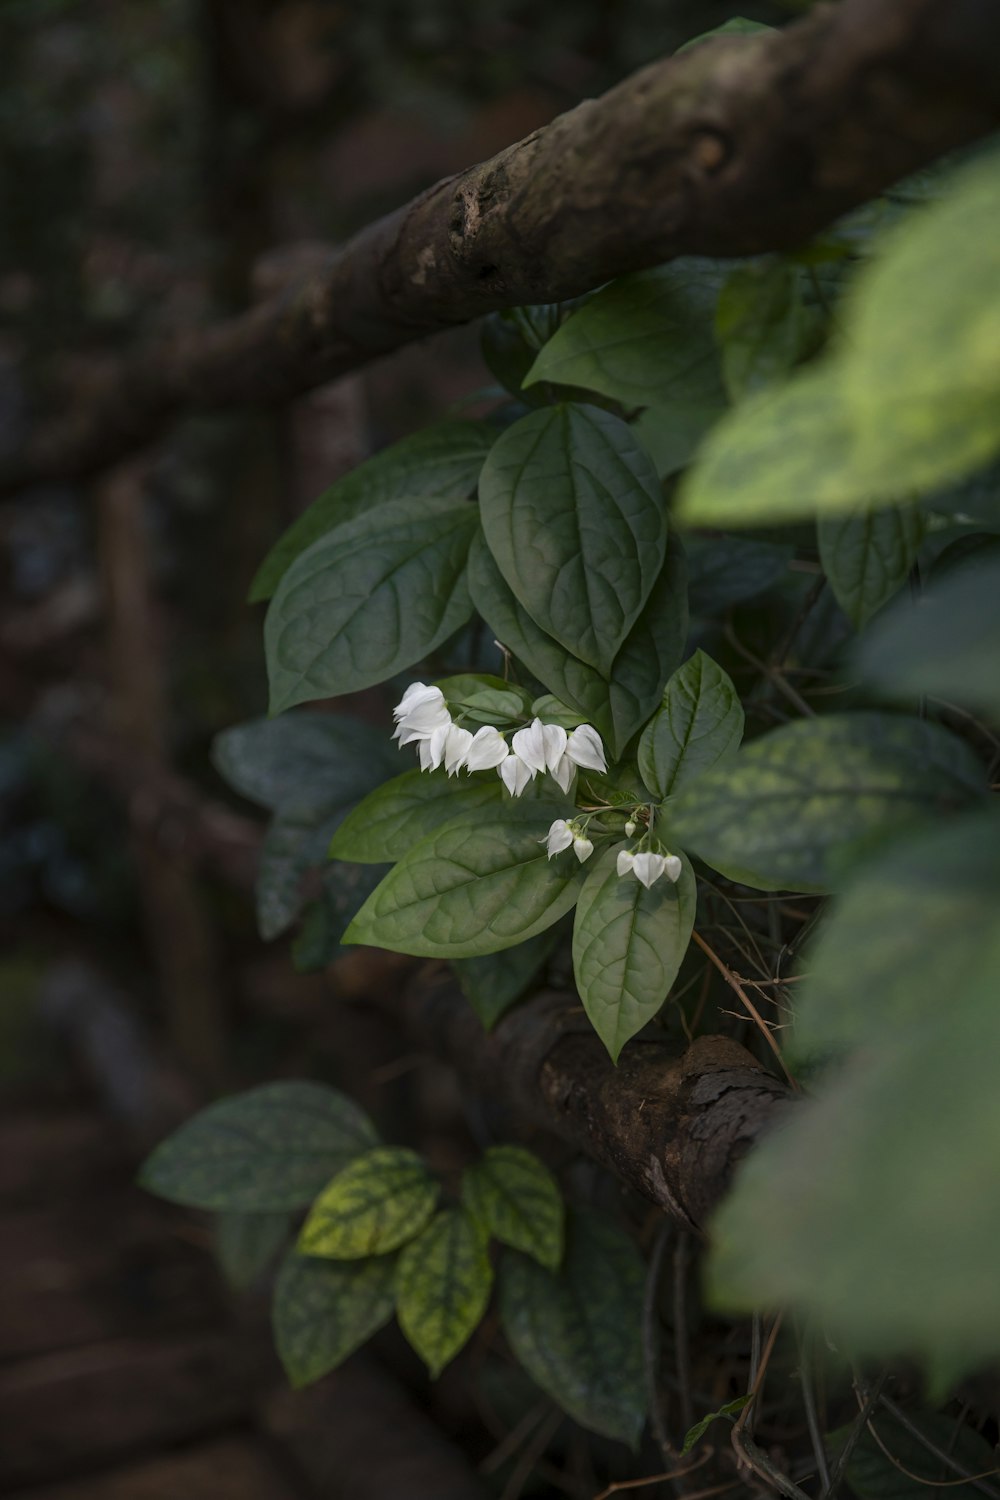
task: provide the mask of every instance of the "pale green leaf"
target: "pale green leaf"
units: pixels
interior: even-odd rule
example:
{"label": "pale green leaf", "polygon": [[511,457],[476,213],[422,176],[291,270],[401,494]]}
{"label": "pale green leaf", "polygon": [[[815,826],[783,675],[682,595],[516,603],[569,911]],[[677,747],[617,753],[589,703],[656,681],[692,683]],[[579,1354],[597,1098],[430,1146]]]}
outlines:
{"label": "pale green leaf", "polygon": [[483,422],[446,420],[414,433],[362,463],[324,492],[281,537],[263,561],[251,586],[250,603],[269,599],[292,562],[319,538],[334,529],[389,502],[417,499],[462,500],[474,494],[480,469],[498,430]]}
{"label": "pale green leaf", "polygon": [[682,790],[693,778],[734,754],[742,738],[745,718],[736,689],[725,671],[700,649],[668,680],[661,708],[644,731],[638,745],[638,766],[648,789],[661,800]]}
{"label": "pale green leaf", "polygon": [[507,429],[492,449],[479,479],[483,530],[491,552],[510,589],[537,625],[580,659],[607,675],[618,649],[639,614],[660,572],[666,545],[665,510],[657,476],[649,458],[624,422],[597,407],[564,404],[534,412]]}
{"label": "pale green leaf", "polygon": [[697,902],[696,881],[686,859],[676,885],[664,875],[648,889],[632,874],[620,877],[615,868],[621,845],[606,850],[592,865],[579,896],[573,934],[573,960],[576,983],[585,1011],[613,1060],[617,1061],[622,1048],[662,1007],[684,958],[694,923]]}
{"label": "pale green leaf", "polygon": [[433,1378],[437,1376],[466,1343],[486,1312],[492,1287],[493,1273],[485,1235],[461,1207],[441,1210],[400,1255],[396,1279],[398,1324],[408,1341],[427,1366]]}
{"label": "pale green leaf", "polygon": [[466,814],[472,817],[495,807],[503,800],[504,788],[496,772],[451,777],[441,768],[436,772],[407,771],[377,788],[346,817],[337,830],[330,846],[330,854],[338,858],[366,863],[394,862],[400,859],[421,839],[440,826]]}
{"label": "pale green leaf", "polygon": [[452,967],[461,988],[486,1030],[491,1030],[501,1018],[532,985],[549,956],[559,936],[558,925],[524,942],[498,952],[478,957],[452,960]]}
{"label": "pale green leaf", "polygon": [[668,834],[724,875],[760,889],[828,890],[835,879],[836,858],[872,835],[886,836],[923,817],[965,806],[985,791],[985,777],[979,762],[965,743],[938,725],[902,716],[859,712],[793,722],[768,733],[741,750],[734,761],[704,773],[669,804]]}
{"label": "pale green leaf", "polygon": [[337,696],[379,683],[425,657],[466,622],[472,610],[465,579],[468,548],[477,527],[477,508],[470,502],[411,500],[390,503],[343,526],[313,544],[293,562],[279,584],[265,620],[265,642],[273,713],[312,699]]}
{"label": "pale green leaf", "polygon": [[439,1195],[439,1185],[429,1172],[421,1157],[407,1148],[379,1147],[360,1156],[335,1177],[314,1202],[299,1239],[299,1250],[304,1254],[347,1260],[388,1253],[415,1237],[432,1218]]}
{"label": "pale green leaf", "polygon": [[544,840],[552,821],[567,814],[564,804],[510,803],[452,823],[432,832],[409,850],[363,906],[344,937],[346,942],[364,943],[420,956],[460,958],[495,952],[532,937],[551,926],[574,905],[583,875],[573,855],[547,859]]}
{"label": "pale green leaf", "polygon": [[199,1208],[245,1212],[272,1212],[301,1207],[310,1201],[331,1176],[378,1142],[376,1133],[368,1118],[346,1095],[312,1082],[276,1082],[221,1100],[198,1113],[154,1151],[142,1168],[141,1185],[165,1199]]}
{"label": "pale green leaf", "polygon": [[836,598],[855,627],[860,630],[904,584],[915,561],[925,532],[925,516],[914,507],[892,507],[876,512],[863,511],[853,515],[821,519],[817,530],[821,564]]}
{"label": "pale green leaf", "polygon": [[553,1176],[532,1152],[516,1146],[499,1146],[488,1149],[476,1163],[465,1171],[462,1180],[462,1200],[470,1215],[492,1236],[508,1246],[524,1252],[553,1271],[558,1269],[563,1255],[565,1210],[561,1194]]}
{"label": "pale green leaf", "polygon": [[390,1320],[394,1309],[396,1257],[392,1254],[345,1262],[314,1258],[293,1252],[285,1259],[276,1281],[272,1311],[272,1321],[277,1351],[292,1386],[298,1389],[317,1380],[338,1366]]}

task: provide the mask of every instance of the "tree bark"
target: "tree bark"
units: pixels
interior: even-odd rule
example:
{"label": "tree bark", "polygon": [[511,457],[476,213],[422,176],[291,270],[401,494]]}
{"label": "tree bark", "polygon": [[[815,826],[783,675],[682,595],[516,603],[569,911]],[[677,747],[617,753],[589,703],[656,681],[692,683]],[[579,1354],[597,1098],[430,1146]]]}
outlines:
{"label": "tree bark", "polygon": [[408,342],[499,308],[571,298],[611,278],[685,254],[737,256],[793,247],[895,180],[1000,125],[1000,5],[987,0],[841,0],[781,30],[707,43],[643,69],[598,99],[586,101],[490,160],[439,183],[359,234],[321,270],[269,303],[226,324],[185,332],[95,374],[91,398],[35,432],[0,465],[0,494],[38,481],[84,477],[149,440],[177,411],[284,401]]}

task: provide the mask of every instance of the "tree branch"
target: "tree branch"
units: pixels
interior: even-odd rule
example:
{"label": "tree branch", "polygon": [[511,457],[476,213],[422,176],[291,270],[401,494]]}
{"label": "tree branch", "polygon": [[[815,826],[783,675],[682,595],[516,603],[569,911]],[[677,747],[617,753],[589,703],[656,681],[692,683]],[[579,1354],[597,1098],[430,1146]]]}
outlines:
{"label": "tree branch", "polygon": [[152,438],[177,411],[284,401],[412,340],[500,308],[569,298],[613,277],[687,253],[734,256],[792,247],[903,175],[1000,125],[1000,94],[995,83],[1000,47],[1000,5],[988,0],[841,0],[778,32],[714,41],[645,68],[600,98],[582,104],[486,162],[439,183],[356,237],[321,270],[276,299],[228,323],[177,335],[95,375],[90,399],[30,436],[0,467],[0,494],[41,480],[83,478]]}

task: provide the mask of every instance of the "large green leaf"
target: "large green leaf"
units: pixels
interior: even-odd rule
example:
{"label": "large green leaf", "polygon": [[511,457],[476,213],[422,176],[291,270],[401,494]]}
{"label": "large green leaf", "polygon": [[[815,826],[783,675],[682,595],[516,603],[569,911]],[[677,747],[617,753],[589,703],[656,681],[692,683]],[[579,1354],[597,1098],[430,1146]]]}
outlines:
{"label": "large green leaf", "polygon": [[364,943],[420,956],[458,958],[494,952],[531,938],[557,921],[575,902],[584,873],[571,854],[548,860],[544,840],[552,821],[567,814],[565,805],[534,803],[524,805],[512,803],[443,826],[413,846],[366,902],[345,935],[345,942]]}
{"label": "large green leaf", "polygon": [[723,376],[733,401],[744,398],[787,374],[804,355],[810,330],[801,290],[802,270],[788,260],[775,256],[749,262],[733,271],[721,289],[716,310],[716,332],[721,346]]}
{"label": "large green leaf", "polygon": [[396,1257],[392,1254],[351,1261],[330,1261],[293,1252],[285,1259],[276,1281],[272,1311],[272,1321],[277,1352],[293,1387],[299,1388],[317,1380],[334,1369],[390,1320],[394,1309]]}
{"label": "large green leaf", "polygon": [[698,407],[707,402],[725,404],[713,327],[717,294],[730,269],[724,262],[692,258],[680,258],[660,268],[619,278],[575,312],[541,350],[524,383],[551,381],[595,391],[629,406]]}
{"label": "large green leaf", "polygon": [[854,626],[860,630],[904,584],[915,561],[925,532],[924,514],[914,507],[893,507],[876,512],[861,511],[857,514],[820,520],[817,530],[821,563],[834,594]]}
{"label": "large green leaf", "polygon": [[615,1062],[622,1048],[662,1007],[685,955],[694,921],[697,901],[696,882],[686,859],[676,885],[663,876],[648,889],[632,874],[620,877],[615,869],[620,846],[607,849],[594,864],[579,895],[574,926],[573,958],[576,983],[585,1011]]}
{"label": "large green leaf", "polygon": [[666,545],[665,509],[655,468],[624,422],[597,407],[563,404],[531,413],[506,431],[491,450],[479,480],[483,529],[489,548],[509,587],[537,625],[575,655],[607,676],[616,653],[640,612],[660,572]]}
{"label": "large green leaf", "polygon": [[351,812],[336,831],[329,852],[338,858],[366,863],[393,862],[402,858],[416,842],[443,824],[465,814],[472,816],[499,803],[505,791],[497,775],[480,773],[457,780],[441,769],[435,772],[408,771],[381,785]]}
{"label": "large green leaf", "polygon": [[377,1135],[366,1115],[346,1096],[323,1085],[307,1082],[277,1082],[219,1101],[196,1115],[154,1151],[141,1170],[140,1184],[162,1197],[197,1208],[269,1213],[306,1205],[332,1176],[376,1143]]}
{"label": "large green leaf", "polygon": [[469,502],[413,499],[385,504],[372,514],[364,514],[317,541],[292,563],[278,586],[264,623],[272,713],[312,699],[336,696],[376,684],[420,660],[464,624],[473,610],[464,578],[469,545],[477,527],[477,508]]}
{"label": "large green leaf", "polygon": [[487,1309],[494,1276],[487,1250],[487,1238],[462,1207],[443,1209],[400,1254],[396,1281],[398,1321],[405,1336],[435,1378],[466,1343]]}
{"label": "large green leaf", "polygon": [[745,534],[730,536],[715,534],[708,536],[686,536],[685,541],[689,580],[689,606],[693,615],[720,615],[734,605],[756,596],[787,576],[794,549],[791,544],[759,539]]}
{"label": "large green leaf", "polygon": [[1000,719],[1000,561],[993,554],[958,564],[939,580],[933,582],[917,602],[901,602],[872,625],[860,649],[860,666],[866,676],[888,695],[910,698],[924,692],[956,704],[977,708]]}
{"label": "large green leaf", "polygon": [[331,835],[341,816],[340,812],[318,821],[314,812],[290,807],[276,813],[269,825],[261,846],[255,890],[258,931],[263,940],[270,941],[290,927],[302,906],[302,880],[307,870],[323,864]]}
{"label": "large green leaf", "polygon": [[558,1269],[563,1255],[565,1209],[558,1186],[551,1174],[533,1153],[516,1146],[490,1147],[477,1162],[464,1172],[462,1182],[462,1201],[470,1214],[486,1232],[510,1247],[522,1251],[553,1271]]}
{"label": "large green leaf", "polygon": [[638,765],[647,788],[661,800],[682,790],[692,779],[736,752],[742,738],[745,718],[735,687],[725,671],[700,649],[668,680],[661,708],[644,731],[638,745]]}
{"label": "large green leaf", "polygon": [[885,836],[922,817],[962,807],[985,791],[985,777],[977,759],[963,742],[938,725],[902,716],[861,712],[793,722],[767,734],[742,749],[735,761],[706,772],[669,804],[668,834],[726,876],[761,889],[791,889],[820,892],[831,888],[837,858],[873,835]]}
{"label": "large green leaf", "polygon": [[324,866],[319,893],[303,910],[300,928],[292,947],[293,960],[297,971],[307,973],[322,969],[334,960],[347,928],[361,906],[388,871],[387,865],[364,865],[333,860]]}
{"label": "large green leaf", "polygon": [[281,537],[262,563],[251,586],[250,603],[270,599],[285,572],[298,555],[331,530],[389,502],[416,499],[461,500],[474,493],[482,464],[498,430],[484,422],[445,420],[411,435],[362,463],[324,492]]}
{"label": "large green leaf", "polygon": [[341,715],[300,712],[273,719],[258,719],[229,728],[214,736],[211,759],[220,774],[239,794],[273,811],[289,806],[321,815],[354,802],[397,769],[396,752],[388,736],[355,719]]}
{"label": "large green leaf", "polygon": [[564,1266],[555,1274],[524,1254],[508,1250],[501,1259],[500,1310],[504,1332],[516,1357],[538,1385],[576,1421],[592,1431],[637,1447],[646,1412],[641,1333],[645,1271],[632,1241],[608,1219],[577,1212],[570,1217]]}
{"label": "large green leaf", "polygon": [[[923,1442],[888,1413],[876,1411],[870,1425],[865,1427],[847,1463],[845,1478],[859,1500],[917,1500],[932,1493],[947,1495],[948,1500],[975,1500],[983,1492],[974,1484],[957,1482],[954,1468],[931,1453]],[[987,1440],[961,1419],[936,1412],[909,1410],[908,1418],[934,1447],[950,1456],[970,1476],[996,1473],[996,1453]],[[827,1435],[826,1444],[833,1458],[843,1447],[851,1428],[847,1426]]]}
{"label": "large green leaf", "polygon": [[531,985],[549,956],[559,936],[558,927],[553,927],[524,942],[498,952],[478,957],[453,960],[452,966],[461,988],[485,1028],[490,1030]]}
{"label": "large green leaf", "polygon": [[348,1260],[393,1251],[419,1233],[432,1217],[440,1192],[439,1183],[432,1177],[420,1156],[406,1148],[378,1147],[358,1157],[331,1181],[314,1203],[299,1239],[299,1248],[304,1254]]}

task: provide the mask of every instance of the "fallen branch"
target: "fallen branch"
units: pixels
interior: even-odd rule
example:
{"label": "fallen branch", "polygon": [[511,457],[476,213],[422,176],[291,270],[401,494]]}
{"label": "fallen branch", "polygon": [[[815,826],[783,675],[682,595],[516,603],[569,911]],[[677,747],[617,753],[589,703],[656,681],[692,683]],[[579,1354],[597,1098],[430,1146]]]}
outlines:
{"label": "fallen branch", "polygon": [[794,246],[895,180],[1000,125],[1000,95],[995,82],[1000,50],[1000,5],[988,0],[841,0],[778,32],[719,40],[646,67],[598,99],[585,102],[486,162],[439,183],[357,236],[321,269],[248,314],[213,328],[188,331],[95,373],[90,398],[31,434],[0,466],[0,493],[10,493],[36,481],[85,477],[153,438],[178,411],[284,401],[415,339],[504,307],[571,298],[613,277],[687,253],[735,256]]}

